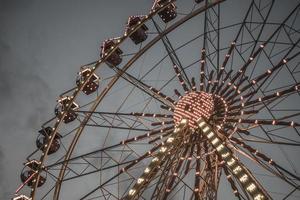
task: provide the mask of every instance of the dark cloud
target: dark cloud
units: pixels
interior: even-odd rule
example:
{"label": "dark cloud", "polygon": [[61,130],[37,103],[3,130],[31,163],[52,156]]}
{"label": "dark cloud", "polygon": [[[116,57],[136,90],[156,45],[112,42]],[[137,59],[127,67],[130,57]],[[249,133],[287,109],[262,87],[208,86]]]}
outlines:
{"label": "dark cloud", "polygon": [[[26,156],[25,151],[30,152],[34,146],[34,133],[41,123],[49,117],[49,111],[53,103],[49,102],[49,96],[51,96],[51,92],[46,81],[42,71],[38,68],[41,64],[38,60],[33,57],[26,59],[21,58],[18,54],[15,47],[14,48],[2,39],[3,35],[0,35],[0,72],[1,76],[0,81],[0,92],[1,96],[0,101],[0,106],[2,114],[0,116],[1,138],[0,159],[0,199],[9,199],[13,193],[13,191],[19,183],[19,173]],[[23,145],[24,149],[16,148]],[[16,182],[12,180],[18,180]]]}
{"label": "dark cloud", "polygon": [[[50,89],[42,76],[38,72],[37,66],[40,66],[39,62],[33,59],[29,62],[21,60],[15,53],[10,46],[0,41],[0,51],[2,52],[1,56],[0,65],[1,66],[0,71],[1,76],[0,85],[0,91],[4,98],[0,99],[1,106],[4,110],[7,115],[3,116],[1,122],[5,124],[5,120],[13,120],[14,117],[19,115],[22,110],[27,109],[25,104],[30,104],[35,106],[35,108],[31,110],[27,110],[35,117],[33,118],[39,119],[39,114],[47,111],[48,97],[50,93]],[[29,128],[38,125],[29,118],[27,122],[24,125]]]}

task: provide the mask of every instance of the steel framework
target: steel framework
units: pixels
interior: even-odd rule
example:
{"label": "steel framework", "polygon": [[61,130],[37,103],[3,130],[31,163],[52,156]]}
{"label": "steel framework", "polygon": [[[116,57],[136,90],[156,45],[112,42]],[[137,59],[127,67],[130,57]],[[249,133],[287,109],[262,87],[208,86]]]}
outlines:
{"label": "steel framework", "polygon": [[[228,182],[234,198],[259,200],[276,199],[298,199],[300,182],[298,161],[296,157],[300,144],[299,94],[300,86],[299,80],[300,28],[299,16],[300,4],[296,5],[280,19],[274,20],[274,7],[280,3],[273,0],[253,0],[248,2],[247,9],[242,20],[234,23],[223,20],[223,7],[231,8],[231,1],[211,0],[183,2],[189,12],[180,11],[181,2],[156,0],[149,14],[141,16],[130,16],[123,36],[106,40],[102,46],[100,60],[82,66],[75,87],[61,94],[55,112],[56,116],[43,124],[37,144],[38,149],[29,155],[21,176],[23,183],[17,190],[15,199],[168,199],[224,199],[220,190]],[[198,33],[193,36],[183,33],[176,37],[176,31],[184,30],[193,32],[195,24],[199,26]],[[26,185],[30,186],[29,197],[17,194],[22,190],[26,193]],[[127,51],[130,38],[136,46]],[[144,62],[148,56],[154,57],[150,62]],[[181,52],[187,47],[186,53]]]}

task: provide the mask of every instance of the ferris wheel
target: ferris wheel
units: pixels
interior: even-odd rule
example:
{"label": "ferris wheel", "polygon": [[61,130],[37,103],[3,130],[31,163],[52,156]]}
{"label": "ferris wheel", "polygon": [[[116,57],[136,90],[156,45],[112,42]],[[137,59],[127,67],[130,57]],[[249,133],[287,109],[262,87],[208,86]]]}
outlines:
{"label": "ferris wheel", "polygon": [[71,199],[89,200],[96,199],[184,199],[241,199],[265,200],[274,199],[300,199],[300,163],[299,159],[300,137],[300,82],[300,2],[290,5],[291,9],[283,9],[288,2],[283,1],[265,0],[240,1],[236,0],[187,0],[183,1],[167,0],[155,0],[149,13],[142,15],[132,15],[128,19],[122,36],[109,38],[101,44],[99,60],[81,66],[73,87],[59,96],[53,118],[43,124],[37,134],[36,150],[27,157],[21,175],[22,184],[16,191],[14,200]]}

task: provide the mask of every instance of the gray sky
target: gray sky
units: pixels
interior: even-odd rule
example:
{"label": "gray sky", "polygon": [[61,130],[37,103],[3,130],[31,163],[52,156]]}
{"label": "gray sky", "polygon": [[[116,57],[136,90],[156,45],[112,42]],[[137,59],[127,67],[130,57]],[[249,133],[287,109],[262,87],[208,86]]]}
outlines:
{"label": "gray sky", "polygon": [[[136,14],[148,13],[152,4],[152,0],[63,0],[53,0],[49,1],[43,0],[0,0],[0,95],[0,106],[1,110],[0,121],[1,138],[0,143],[0,199],[8,199],[20,183],[19,175],[26,157],[35,147],[36,134],[41,124],[52,116],[57,96],[65,90],[73,87],[76,75],[81,65],[98,59],[100,42],[107,38],[121,35],[128,16]],[[291,6],[287,5],[280,11],[290,10]],[[298,1],[288,1],[293,5]]]}

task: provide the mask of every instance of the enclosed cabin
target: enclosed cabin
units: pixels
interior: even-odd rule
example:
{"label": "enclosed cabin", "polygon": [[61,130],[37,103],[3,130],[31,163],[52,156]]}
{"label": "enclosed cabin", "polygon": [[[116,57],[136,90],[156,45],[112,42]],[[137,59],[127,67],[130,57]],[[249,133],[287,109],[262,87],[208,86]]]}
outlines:
{"label": "enclosed cabin", "polygon": [[85,85],[82,90],[86,95],[88,95],[94,92],[98,89],[99,85],[100,79],[95,73],[92,73],[92,70],[90,68],[86,68],[86,69],[81,70],[78,74],[76,81],[77,86],[79,86],[85,82],[88,78],[90,76],[91,76]]}
{"label": "enclosed cabin", "polygon": [[[176,7],[174,3],[170,3],[169,5],[162,10],[158,12],[158,14],[163,21],[163,22],[167,23],[176,18],[177,14],[176,9]],[[152,10],[160,9],[160,8],[169,3],[169,0],[155,0],[154,4],[153,5]]]}
{"label": "enclosed cabin", "polygon": [[[41,162],[36,160],[33,160],[26,163],[25,162],[25,166],[23,169],[20,177],[23,184],[28,185],[26,186],[32,187],[36,181],[37,173],[36,173],[38,170],[41,164]],[[39,187],[43,185],[46,181],[46,176],[42,174],[40,174],[39,182],[38,182],[37,186]]]}
{"label": "enclosed cabin", "polygon": [[[39,131],[39,135],[36,141],[36,144],[37,148],[43,151],[47,148],[48,141],[50,140],[53,135],[53,130],[51,127],[48,127],[44,128]],[[49,155],[54,153],[58,151],[60,147],[60,141],[61,135],[58,133],[57,132],[53,139],[52,143],[51,143],[47,154]]]}
{"label": "enclosed cabin", "polygon": [[119,65],[122,61],[122,57],[120,56],[124,53],[123,52],[118,46],[112,53],[110,53],[112,49],[114,49],[118,42],[119,44],[120,40],[119,38],[114,38],[106,40],[102,43],[100,57],[103,58],[109,54],[111,54],[106,59],[105,63],[112,67]]}
{"label": "enclosed cabin", "polygon": [[30,198],[24,195],[21,195],[17,196],[11,199],[14,200],[32,200],[32,198]]}
{"label": "enclosed cabin", "polygon": [[[148,27],[144,24],[143,24],[135,31],[129,36],[132,41],[136,44],[138,44],[146,40],[148,36],[146,32],[148,31]],[[139,24],[140,24],[143,19],[145,19],[146,16],[145,15],[142,15],[138,16],[130,16],[127,23],[126,27],[125,34],[126,35]]]}
{"label": "enclosed cabin", "polygon": [[[68,96],[66,97],[62,97],[62,98],[58,100],[58,103],[55,109],[55,114],[58,118],[59,117],[65,112],[67,111],[67,113],[66,114],[63,119],[64,123],[69,123],[73,121],[77,118],[77,115],[75,111],[78,107],[79,108],[78,104],[77,104],[74,102],[72,102],[70,97]],[[67,110],[70,105],[70,109],[68,111]],[[71,102],[71,106],[70,104]]]}

